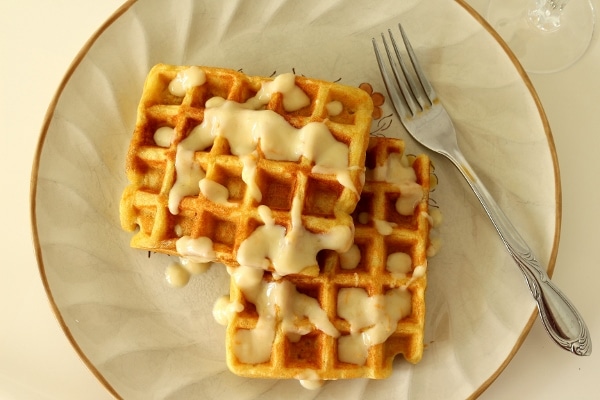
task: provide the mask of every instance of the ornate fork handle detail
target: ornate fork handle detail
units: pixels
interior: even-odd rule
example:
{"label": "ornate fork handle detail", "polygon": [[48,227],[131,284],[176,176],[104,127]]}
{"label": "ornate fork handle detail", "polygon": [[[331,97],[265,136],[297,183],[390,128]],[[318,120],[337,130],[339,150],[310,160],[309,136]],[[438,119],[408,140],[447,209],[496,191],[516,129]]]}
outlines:
{"label": "ornate fork handle detail", "polygon": [[592,345],[588,329],[581,315],[562,292],[555,286],[539,263],[532,251],[494,200],[457,147],[447,151],[444,155],[457,167],[476,195],[490,219],[504,244],[523,274],[533,297],[536,302],[540,318],[545,328],[553,340],[561,347],[577,355],[591,355]]}

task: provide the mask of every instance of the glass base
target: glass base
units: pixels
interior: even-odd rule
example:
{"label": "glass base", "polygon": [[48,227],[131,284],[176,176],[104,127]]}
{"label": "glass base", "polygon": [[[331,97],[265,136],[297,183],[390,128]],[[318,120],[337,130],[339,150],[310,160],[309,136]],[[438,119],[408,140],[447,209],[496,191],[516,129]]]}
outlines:
{"label": "glass base", "polygon": [[560,15],[559,26],[554,29],[541,29],[535,26],[528,14],[531,8],[535,8],[535,0],[491,0],[487,14],[487,20],[509,46],[527,72],[538,73],[547,73],[560,71],[572,65],[581,58],[588,48],[593,35],[595,20],[595,15],[593,7],[589,0],[570,0]]}

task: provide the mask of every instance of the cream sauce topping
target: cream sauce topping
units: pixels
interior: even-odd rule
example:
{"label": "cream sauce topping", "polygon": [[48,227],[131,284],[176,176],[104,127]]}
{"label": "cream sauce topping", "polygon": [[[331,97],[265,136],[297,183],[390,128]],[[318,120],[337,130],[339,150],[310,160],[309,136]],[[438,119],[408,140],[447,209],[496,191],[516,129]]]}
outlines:
{"label": "cream sauce topping", "polygon": [[405,277],[407,273],[411,271],[412,264],[412,260],[410,255],[402,252],[397,252],[388,255],[386,265],[386,270],[390,272],[394,277],[399,278]]}
{"label": "cream sauce topping", "polygon": [[177,177],[175,182],[169,193],[168,207],[171,214],[176,215],[179,213],[179,204],[183,197],[190,196],[195,196],[200,193],[199,182],[206,176],[205,172],[195,160],[194,157],[195,152],[193,148],[189,148],[181,143],[177,147],[175,166],[177,173]]}
{"label": "cream sauce topping", "polygon": [[240,157],[243,166],[242,173],[242,181],[247,185],[247,189],[250,195],[256,202],[260,202],[262,199],[262,194],[256,182],[257,168],[257,159],[256,152],[251,153],[251,154]]}
{"label": "cream sauce topping", "polygon": [[174,230],[175,234],[179,237],[183,236],[183,227],[182,229],[181,225],[177,224],[176,226],[175,224]]}
{"label": "cream sauce topping", "polygon": [[217,182],[205,178],[200,180],[199,184],[200,192],[209,200],[215,203],[220,204],[229,204],[228,200],[229,192],[227,188]]}
{"label": "cream sauce topping", "polygon": [[386,221],[385,220],[373,219],[374,224],[377,231],[380,235],[385,236],[392,234],[393,230],[397,225],[397,224]]}
{"label": "cream sauce topping", "polygon": [[168,88],[170,93],[176,96],[181,97],[185,96],[186,92],[190,89],[194,87],[203,85],[206,81],[206,75],[204,71],[200,68],[196,66],[192,66],[182,71],[178,72],[176,78],[171,81]]}
{"label": "cream sauce topping", "polygon": [[400,189],[401,195],[396,202],[395,207],[399,214],[407,216],[412,215],[416,206],[423,198],[423,188],[416,181],[416,173],[410,165],[407,158],[397,153],[391,153],[385,164],[376,166],[374,169],[366,171],[371,180],[388,182],[394,184]]}
{"label": "cream sauce topping", "polygon": [[[279,322],[283,330],[292,341],[297,340],[299,336],[309,333],[312,326],[333,337],[338,337],[339,333],[327,316],[316,299],[298,292],[293,284],[285,280],[269,282],[263,280],[264,271],[251,267],[242,266],[228,269],[236,285],[240,288],[246,299],[255,305],[258,316],[258,320],[254,329],[237,331],[234,343],[234,353],[241,362],[254,364],[268,361],[270,357],[277,323]],[[308,325],[303,321],[308,320]]]}
{"label": "cream sauce topping", "polygon": [[317,264],[316,257],[319,251],[325,249],[335,250],[339,252],[346,252],[353,244],[353,233],[351,228],[346,226],[335,227],[327,232],[316,234],[309,231],[303,226],[301,214],[302,203],[298,197],[293,200],[291,212],[291,228],[287,232],[285,227],[275,224],[266,206],[261,206],[261,215],[265,224],[260,226],[245,240],[241,244],[238,250],[237,259],[240,265],[250,266],[261,269],[266,269],[272,264],[275,271],[278,275],[282,276],[294,273],[299,273],[306,268]]}
{"label": "cream sauce topping", "polygon": [[343,362],[359,365],[364,365],[368,356],[368,347],[364,343],[361,335],[356,334],[355,334],[341,336],[338,340],[338,359]]}
{"label": "cream sauce topping", "polygon": [[295,84],[295,75],[292,73],[286,73],[277,76],[273,81],[264,83],[255,97],[260,104],[267,104],[270,100],[273,93],[282,93],[283,97],[283,106],[285,111],[290,112],[296,111],[310,105],[310,99],[302,89]]}
{"label": "cream sauce topping", "polygon": [[164,126],[166,127],[161,127],[156,130],[153,137],[154,140],[157,145],[164,148],[169,148],[175,136],[175,132],[173,128]]}
{"label": "cream sauce topping", "polygon": [[409,216],[413,214],[416,206],[420,203],[423,198],[423,189],[419,184],[406,182],[402,184],[401,195],[396,202],[395,206],[397,211],[400,215]]}
{"label": "cream sauce topping", "polygon": [[358,220],[360,224],[366,225],[371,219],[371,217],[369,213],[365,212],[361,212],[358,217]]}
{"label": "cream sauce topping", "polygon": [[[290,82],[294,85],[293,75],[282,75],[264,85],[257,95],[243,104],[219,98],[211,98],[206,104],[204,119],[202,123],[194,128],[190,133],[177,147],[175,166],[177,175],[177,179],[169,194],[169,209],[172,214],[177,214],[179,203],[184,196],[198,195],[197,185],[200,179],[204,178],[204,172],[194,160],[195,152],[204,150],[213,144],[216,137],[221,137],[227,139],[232,154],[243,157],[255,152],[259,143],[265,157],[272,160],[297,162],[301,156],[315,162],[313,169],[315,173],[335,174],[339,183],[357,192],[350,178],[348,162],[349,149],[345,143],[337,141],[323,122],[311,122],[299,129],[292,126],[280,115],[271,110],[261,109],[268,102],[273,90],[281,90],[284,94],[284,105],[287,98],[290,104],[284,106],[293,109],[301,106],[306,102],[300,92],[307,97],[298,86],[289,86]],[[247,172],[248,181],[252,181],[253,173]],[[252,168],[252,164],[244,163],[244,167]]]}
{"label": "cream sauce topping", "polygon": [[411,313],[411,293],[403,289],[391,289],[383,295],[368,296],[367,292],[362,288],[344,288],[339,291],[337,311],[338,315],[350,323],[350,334],[339,338],[338,343],[338,357],[341,361],[361,365],[365,364],[369,347],[385,342],[389,336],[395,332],[399,321]]}
{"label": "cream sauce topping", "polygon": [[165,277],[169,285],[173,287],[182,287],[188,284],[190,278],[190,274],[183,266],[178,263],[170,263],[167,267],[165,271]]}
{"label": "cream sauce topping", "polygon": [[242,304],[235,302],[231,302],[229,296],[225,295],[218,298],[214,304],[212,313],[215,320],[220,324],[224,326],[227,326],[235,314],[241,312],[244,308]]}
{"label": "cream sauce topping", "polygon": [[440,227],[443,221],[443,215],[441,211],[437,208],[433,208],[429,210],[430,222],[432,226],[432,227],[436,228]]}
{"label": "cream sauce topping", "polygon": [[307,369],[308,370],[303,371],[294,378],[298,379],[301,385],[306,389],[310,390],[314,390],[318,389],[323,386],[324,382],[319,376],[316,371]]}
{"label": "cream sauce topping", "polygon": [[343,109],[343,104],[339,101],[335,100],[337,101],[332,101],[326,104],[326,109],[328,113],[328,115],[333,117],[337,116],[342,113]]}
{"label": "cream sauce topping", "polygon": [[428,219],[431,226],[429,233],[429,244],[427,250],[427,257],[434,257],[438,253],[442,246],[442,240],[439,236],[439,229],[443,221],[443,215],[439,208],[430,208],[428,215]]}
{"label": "cream sauce topping", "polygon": [[430,242],[426,252],[428,258],[434,257],[440,250],[442,246],[442,240],[440,237],[436,236],[432,236],[431,238],[430,236]]}
{"label": "cream sauce topping", "polygon": [[205,272],[212,266],[213,262],[200,262],[194,261],[188,258],[180,257],[180,263],[190,274],[195,275],[201,274]]}
{"label": "cream sauce topping", "polygon": [[176,250],[181,257],[192,262],[199,263],[209,263],[216,260],[216,254],[213,248],[213,243],[211,239],[207,237],[203,237],[193,238],[189,236],[183,236],[176,241]]}
{"label": "cream sauce topping", "polygon": [[412,275],[409,280],[402,288],[405,289],[407,288],[414,282],[418,279],[423,277],[426,275],[427,267],[427,260],[424,265],[420,265],[415,267],[412,272]]}
{"label": "cream sauce topping", "polygon": [[340,267],[345,270],[355,269],[360,262],[361,258],[361,253],[357,244],[353,244],[348,251],[339,254],[340,258]]}
{"label": "cream sauce topping", "polygon": [[173,287],[183,287],[187,285],[192,275],[198,275],[204,273],[211,267],[212,263],[202,262],[195,262],[181,256],[179,262],[173,262],[169,264],[165,270],[165,277],[168,284]]}

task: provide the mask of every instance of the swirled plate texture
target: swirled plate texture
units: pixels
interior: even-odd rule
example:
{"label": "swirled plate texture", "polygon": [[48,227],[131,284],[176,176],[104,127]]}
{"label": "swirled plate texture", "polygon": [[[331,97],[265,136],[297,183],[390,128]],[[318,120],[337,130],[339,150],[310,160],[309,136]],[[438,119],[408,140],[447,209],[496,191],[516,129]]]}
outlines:
{"label": "swirled plate texture", "polygon": [[[530,328],[536,308],[521,277],[470,189],[449,162],[432,154],[439,183],[432,196],[445,218],[440,230],[444,247],[430,262],[427,296],[426,351],[420,364],[412,366],[398,357],[392,377],[379,381],[362,380],[329,382],[316,391],[303,389],[296,381],[250,380],[230,374],[225,364],[224,329],[214,321],[211,312],[214,301],[228,291],[228,277],[223,268],[213,268],[180,289],[171,288],[163,277],[168,257],[148,254],[129,248],[130,234],[122,231],[119,222],[119,199],[126,182],[124,161],[145,76],[155,63],[210,65],[242,70],[249,75],[268,75],[289,72],[356,86],[369,82],[375,92],[386,94],[372,52],[371,38],[402,22],[423,65],[454,120],[465,155],[550,272],[554,263],[560,220],[560,188],[555,153],[547,122],[531,85],[514,58],[479,16],[458,0],[387,0],[375,2],[356,0],[159,1],[141,0],[126,3],[91,39],[68,72],[51,106],[43,129],[33,170],[32,203],[33,231],[42,279],[61,326],[84,361],[115,397],[129,399],[277,399],[291,395],[299,399],[461,399],[482,393],[511,359]],[[426,151],[410,139],[385,101],[373,123],[372,134],[401,137],[412,154]]]}

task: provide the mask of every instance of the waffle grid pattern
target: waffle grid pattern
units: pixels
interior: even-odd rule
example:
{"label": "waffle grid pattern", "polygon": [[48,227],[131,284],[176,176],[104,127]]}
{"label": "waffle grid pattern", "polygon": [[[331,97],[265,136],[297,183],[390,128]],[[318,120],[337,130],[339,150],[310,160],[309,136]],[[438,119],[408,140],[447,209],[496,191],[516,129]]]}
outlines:
{"label": "waffle grid pattern", "polygon": [[[283,278],[293,283],[299,292],[317,299],[319,303],[342,336],[350,333],[349,323],[337,315],[337,299],[340,288],[365,288],[369,296],[383,294],[393,288],[406,287],[411,294],[411,313],[400,321],[395,332],[384,343],[370,347],[366,363],[362,365],[340,362],[337,353],[337,340],[314,328],[297,342],[289,340],[279,326],[276,334],[269,362],[252,365],[241,363],[233,352],[233,342],[236,332],[241,329],[252,329],[256,324],[258,316],[253,305],[246,300],[243,294],[232,280],[230,296],[232,302],[238,302],[244,305],[244,311],[234,315],[227,328],[227,362],[233,372],[243,376],[269,378],[296,378],[309,370],[315,371],[321,380],[360,378],[383,379],[391,374],[394,357],[401,353],[408,362],[415,363],[422,358],[425,314],[425,299],[426,275],[413,278],[411,272],[404,278],[395,277],[385,269],[387,255],[396,252],[405,252],[411,256],[413,272],[415,267],[427,265],[426,253],[429,242],[428,196],[430,185],[430,164],[427,156],[418,156],[412,164],[417,176],[417,181],[423,188],[424,196],[412,216],[402,216],[395,211],[394,203],[400,194],[398,187],[390,183],[366,180],[359,205],[353,215],[355,224],[355,243],[361,251],[361,261],[357,267],[349,270],[341,268],[339,255],[333,251],[322,251],[319,255],[320,274],[315,277],[292,275]],[[367,166],[384,165],[389,153],[404,153],[404,142],[394,139],[373,138],[367,154]],[[374,218],[397,223],[390,235],[380,235],[372,222]],[[368,213],[372,219],[367,223],[361,223],[360,213]],[[267,273],[262,279],[273,280]],[[309,321],[300,321],[304,325],[310,325]]]}
{"label": "waffle grid pattern", "polygon": [[[181,202],[178,215],[170,214],[168,207],[168,196],[176,178],[174,162],[178,144],[204,119],[204,102],[215,96],[242,103],[255,95],[268,78],[250,77],[236,71],[203,67],[207,79],[204,85],[188,89],[184,97],[173,96],[168,89],[169,84],[185,67],[156,65],[148,75],[138,110],[138,118],[126,161],[129,184],[123,194],[121,204],[121,223],[125,230],[136,232],[131,241],[132,247],[177,255],[175,244],[180,236],[207,237],[212,240],[217,260],[231,266],[237,265],[236,252],[242,242],[263,222],[256,209],[261,203],[272,210],[276,224],[289,228],[292,203],[296,196],[302,203],[302,222],[306,229],[314,233],[320,233],[338,225],[352,226],[351,214],[358,201],[358,194],[338,183],[334,174],[318,174],[311,172],[312,162],[303,157],[297,162],[272,161],[265,158],[258,145],[256,181],[263,197],[259,205],[242,179],[243,164],[239,157],[231,154],[227,139],[216,137],[213,145],[205,150],[196,152],[195,160],[206,173],[206,177],[226,187],[229,192],[228,205],[214,203],[202,195],[185,197]],[[368,95],[360,89],[296,76],[296,83],[311,99],[310,105],[296,112],[286,112],[283,108],[281,94],[275,92],[266,108],[281,114],[294,128],[300,128],[311,122],[324,122],[335,138],[349,146],[350,177],[359,194],[362,187],[362,176],[371,118],[372,104]],[[169,148],[160,147],[153,141],[155,130],[165,126],[174,128],[175,137]],[[343,111],[334,117],[327,114],[327,103],[338,100],[343,106]]]}

